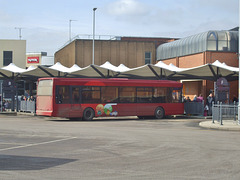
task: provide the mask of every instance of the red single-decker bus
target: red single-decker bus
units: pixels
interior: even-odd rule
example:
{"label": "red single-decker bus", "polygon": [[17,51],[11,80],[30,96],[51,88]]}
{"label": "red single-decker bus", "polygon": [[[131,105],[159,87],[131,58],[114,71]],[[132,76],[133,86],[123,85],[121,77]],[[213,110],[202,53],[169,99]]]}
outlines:
{"label": "red single-decker bus", "polygon": [[152,117],[159,119],[163,118],[167,115],[175,115],[184,113],[184,105],[182,102],[182,84],[178,82],[166,80],[143,80],[115,78],[107,79],[75,78],[41,78],[38,80],[36,110],[37,115],[71,118],[81,118],[85,120],[91,120],[95,117],[138,116],[139,118]]}

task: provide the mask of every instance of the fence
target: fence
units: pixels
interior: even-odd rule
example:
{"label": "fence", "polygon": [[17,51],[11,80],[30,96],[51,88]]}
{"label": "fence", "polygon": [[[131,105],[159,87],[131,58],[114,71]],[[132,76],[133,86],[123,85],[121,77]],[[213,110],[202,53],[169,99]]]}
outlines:
{"label": "fence", "polygon": [[204,101],[202,102],[185,102],[184,104],[184,108],[185,114],[190,115],[198,115],[203,116],[204,114]]}
{"label": "fence", "polygon": [[36,108],[35,107],[36,103],[33,101],[20,101],[19,111],[25,112],[29,112],[34,113],[36,112]]}
{"label": "fence", "polygon": [[235,121],[236,121],[236,118],[238,114],[238,105],[237,103],[231,104],[223,104],[218,102],[217,104],[212,103],[212,123],[213,121],[213,124],[216,119],[222,126],[223,124],[223,119],[231,120],[231,119]]}

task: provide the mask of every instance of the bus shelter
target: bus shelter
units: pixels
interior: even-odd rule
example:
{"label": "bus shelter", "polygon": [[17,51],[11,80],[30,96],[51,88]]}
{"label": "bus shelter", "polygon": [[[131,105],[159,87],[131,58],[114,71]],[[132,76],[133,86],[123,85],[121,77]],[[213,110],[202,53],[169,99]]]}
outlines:
{"label": "bus shelter", "polygon": [[39,66],[35,67],[31,66],[27,69],[23,69],[18,67],[11,63],[7,66],[0,69],[0,79],[11,79],[17,82],[22,80],[32,82],[30,83],[36,82],[38,78],[47,77],[59,77],[82,78],[118,78],[141,79],[160,79],[177,80],[193,79],[210,80],[216,82],[220,78],[224,78],[228,81],[238,80],[239,68],[235,67],[232,67],[218,61],[216,61],[213,63],[200,66],[192,68],[178,68],[172,64],[168,65],[161,61],[156,64],[147,64],[139,67],[133,68],[129,68],[121,64],[118,66],[113,65],[108,61],[101,65],[90,65],[86,67],[82,68],[76,65],[69,68],[62,65],[63,64],[57,63],[51,67]]}

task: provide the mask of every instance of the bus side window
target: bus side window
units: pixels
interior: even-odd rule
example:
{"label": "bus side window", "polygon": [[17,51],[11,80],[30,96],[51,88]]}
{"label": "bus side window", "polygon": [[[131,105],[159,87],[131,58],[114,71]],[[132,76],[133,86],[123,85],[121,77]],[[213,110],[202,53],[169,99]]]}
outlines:
{"label": "bus side window", "polygon": [[122,103],[132,103],[136,102],[136,87],[119,87],[119,102]]}
{"label": "bus side window", "polygon": [[153,100],[152,95],[153,97],[153,89],[148,87],[138,87],[137,90],[137,102],[142,103],[151,103]]}
{"label": "bus side window", "polygon": [[82,103],[100,103],[100,87],[89,86],[85,86],[82,90]]}
{"label": "bus side window", "polygon": [[158,103],[166,103],[167,101],[167,91],[168,91],[166,87],[156,87],[155,89],[154,87],[153,98],[153,102]]}
{"label": "bus side window", "polygon": [[59,86],[55,89],[57,90],[56,95],[56,103],[61,104],[67,104],[71,101],[68,100],[70,100],[69,95],[69,86]]}
{"label": "bus side window", "polygon": [[80,88],[78,87],[73,87],[72,90],[72,102],[73,104],[77,104],[80,103],[80,96],[79,92]]}
{"label": "bus side window", "polygon": [[62,97],[63,92],[62,91],[62,87],[61,89],[58,85],[56,88],[56,102],[57,104],[61,104],[62,103],[63,95]]}
{"label": "bus side window", "polygon": [[114,102],[118,102],[118,88],[116,87],[101,87],[101,102],[104,103]]}
{"label": "bus side window", "polygon": [[182,101],[182,94],[180,93],[182,93],[180,88],[174,88],[172,91],[172,102],[175,103],[181,103]]}

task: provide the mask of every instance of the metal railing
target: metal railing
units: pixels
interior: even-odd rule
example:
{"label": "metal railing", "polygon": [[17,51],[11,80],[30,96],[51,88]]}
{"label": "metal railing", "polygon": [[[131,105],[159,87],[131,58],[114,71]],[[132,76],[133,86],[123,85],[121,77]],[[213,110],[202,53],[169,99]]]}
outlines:
{"label": "metal railing", "polygon": [[230,120],[234,120],[235,122],[238,114],[238,104],[234,102],[233,104],[224,104],[217,102],[219,103],[214,104],[213,102],[212,107],[212,122],[214,123],[215,120],[219,122],[220,122],[221,125],[223,125],[223,119]]}
{"label": "metal railing", "polygon": [[36,103],[33,101],[20,101],[19,106],[19,111],[25,112],[29,112],[34,113],[36,112],[36,105],[35,107]]}
{"label": "metal railing", "polygon": [[190,115],[198,115],[203,116],[204,114],[204,101],[202,102],[185,102],[184,104],[184,108],[185,114]]}

